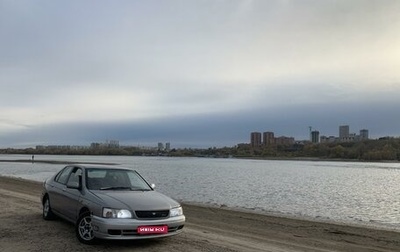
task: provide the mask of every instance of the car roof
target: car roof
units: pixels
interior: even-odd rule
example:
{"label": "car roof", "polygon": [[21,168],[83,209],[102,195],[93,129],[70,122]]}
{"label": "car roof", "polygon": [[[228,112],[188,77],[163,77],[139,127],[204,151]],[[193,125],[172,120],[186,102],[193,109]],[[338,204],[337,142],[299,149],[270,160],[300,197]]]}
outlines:
{"label": "car roof", "polygon": [[73,166],[82,168],[87,169],[104,169],[127,170],[135,170],[133,169],[128,167],[118,166],[119,165],[113,166],[109,165],[97,164],[90,164],[79,163],[75,164],[71,164],[66,166]]}

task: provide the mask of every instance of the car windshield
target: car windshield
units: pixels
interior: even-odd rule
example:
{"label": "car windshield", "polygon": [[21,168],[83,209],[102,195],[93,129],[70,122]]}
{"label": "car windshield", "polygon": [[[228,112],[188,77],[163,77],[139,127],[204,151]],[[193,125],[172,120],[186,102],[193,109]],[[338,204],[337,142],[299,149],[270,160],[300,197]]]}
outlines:
{"label": "car windshield", "polygon": [[108,169],[106,168],[102,169],[97,168],[93,169],[86,169],[86,178],[87,188],[90,190],[120,190],[147,191],[152,190],[145,180],[136,172],[132,170],[118,169]]}

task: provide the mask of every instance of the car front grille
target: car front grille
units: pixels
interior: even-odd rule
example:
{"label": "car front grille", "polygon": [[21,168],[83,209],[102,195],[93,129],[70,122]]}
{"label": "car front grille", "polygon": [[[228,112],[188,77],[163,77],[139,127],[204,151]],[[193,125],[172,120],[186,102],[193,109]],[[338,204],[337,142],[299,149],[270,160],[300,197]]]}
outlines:
{"label": "car front grille", "polygon": [[135,211],[135,213],[138,218],[145,219],[165,218],[169,216],[169,210],[163,210],[159,211]]}

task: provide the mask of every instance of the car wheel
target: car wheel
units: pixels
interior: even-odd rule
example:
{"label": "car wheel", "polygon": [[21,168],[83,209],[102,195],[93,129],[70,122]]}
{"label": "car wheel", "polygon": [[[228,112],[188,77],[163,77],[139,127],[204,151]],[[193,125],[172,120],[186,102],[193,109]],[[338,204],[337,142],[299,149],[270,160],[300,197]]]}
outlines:
{"label": "car wheel", "polygon": [[43,204],[43,214],[42,212],[43,219],[47,220],[51,220],[55,217],[53,212],[52,211],[49,198],[47,195],[44,199]]}
{"label": "car wheel", "polygon": [[91,223],[92,220],[89,212],[85,212],[80,215],[80,216],[77,221],[76,226],[76,234],[79,241],[85,244],[93,244],[96,242],[96,238],[94,236],[93,229]]}

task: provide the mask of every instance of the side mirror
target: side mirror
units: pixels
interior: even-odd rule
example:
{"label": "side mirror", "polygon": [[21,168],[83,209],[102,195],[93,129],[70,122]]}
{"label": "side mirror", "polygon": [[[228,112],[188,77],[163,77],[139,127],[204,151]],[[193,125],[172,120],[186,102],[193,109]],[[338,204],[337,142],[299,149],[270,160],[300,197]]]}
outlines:
{"label": "side mirror", "polygon": [[150,185],[152,189],[155,189],[156,185],[154,183]]}

